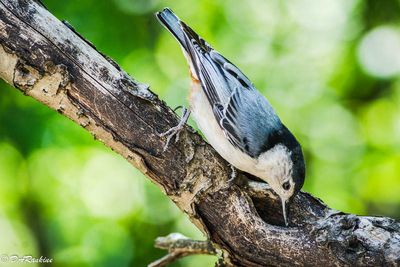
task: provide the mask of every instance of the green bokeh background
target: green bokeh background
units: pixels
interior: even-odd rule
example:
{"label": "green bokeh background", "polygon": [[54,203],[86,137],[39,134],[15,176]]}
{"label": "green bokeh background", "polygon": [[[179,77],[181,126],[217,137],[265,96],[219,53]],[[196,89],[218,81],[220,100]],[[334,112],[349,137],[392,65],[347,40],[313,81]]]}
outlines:
{"label": "green bokeh background", "polygon": [[[303,0],[253,0],[243,1],[221,0],[184,1],[138,0],[74,0],[57,1],[45,0],[47,8],[60,19],[65,19],[101,51],[114,59],[135,78],[150,85],[152,90],[173,107],[187,103],[186,96],[189,82],[187,67],[177,43],[157,22],[152,13],[166,6],[170,7],[218,50],[240,67],[269,100],[286,125],[292,130],[303,146],[307,162],[307,176],[304,190],[322,199],[333,208],[347,212],[369,215],[383,215],[400,219],[400,1],[324,0],[319,1]],[[173,232],[180,232],[193,238],[204,239],[201,234],[161,191],[121,157],[105,147],[79,126],[0,81],[0,253],[24,255],[45,256],[53,259],[55,266],[144,266],[166,253],[153,248],[154,238]],[[213,266],[215,258],[208,256],[195,256],[180,261],[173,266]]]}

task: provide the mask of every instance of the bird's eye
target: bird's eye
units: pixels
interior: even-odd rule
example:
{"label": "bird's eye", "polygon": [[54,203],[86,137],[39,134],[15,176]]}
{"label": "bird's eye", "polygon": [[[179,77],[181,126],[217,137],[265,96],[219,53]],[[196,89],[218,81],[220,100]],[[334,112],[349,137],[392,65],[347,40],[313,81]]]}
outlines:
{"label": "bird's eye", "polygon": [[282,186],[284,190],[289,190],[291,186],[289,182],[288,181],[284,183],[283,182]]}

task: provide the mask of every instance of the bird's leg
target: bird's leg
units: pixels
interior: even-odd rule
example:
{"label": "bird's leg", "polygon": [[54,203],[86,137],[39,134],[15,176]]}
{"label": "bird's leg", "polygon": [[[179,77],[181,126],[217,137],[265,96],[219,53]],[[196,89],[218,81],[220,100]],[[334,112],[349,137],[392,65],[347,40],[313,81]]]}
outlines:
{"label": "bird's leg", "polygon": [[163,152],[165,152],[168,148],[170,142],[173,137],[176,136],[175,138],[175,142],[177,142],[179,139],[179,134],[188,120],[191,111],[184,107],[182,107],[183,111],[183,114],[177,126],[171,128],[165,132],[158,135],[161,137],[167,136],[166,144],[165,145],[163,149]]}

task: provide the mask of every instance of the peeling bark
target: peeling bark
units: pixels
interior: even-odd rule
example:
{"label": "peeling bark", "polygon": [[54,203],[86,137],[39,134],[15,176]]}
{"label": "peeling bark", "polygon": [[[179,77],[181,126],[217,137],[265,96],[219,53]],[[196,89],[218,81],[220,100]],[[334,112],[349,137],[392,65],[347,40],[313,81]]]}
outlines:
{"label": "peeling bark", "polygon": [[283,226],[280,203],[265,184],[254,182],[247,183],[246,174],[240,174],[243,184],[229,187],[227,183],[231,170],[225,161],[188,126],[182,133],[179,142],[172,144],[166,152],[162,152],[165,142],[158,134],[164,132],[178,123],[178,118],[147,86],[132,79],[114,62],[97,51],[93,45],[83,38],[67,23],[58,20],[36,1],[28,0],[0,0],[0,77],[18,89],[78,123],[106,145],[125,157],[130,163],[141,171],[163,191],[217,247],[223,250],[227,265],[242,266],[400,266],[400,223],[388,218],[358,216],[334,211],[307,193],[301,193],[295,197],[289,211],[291,220],[289,228]]}

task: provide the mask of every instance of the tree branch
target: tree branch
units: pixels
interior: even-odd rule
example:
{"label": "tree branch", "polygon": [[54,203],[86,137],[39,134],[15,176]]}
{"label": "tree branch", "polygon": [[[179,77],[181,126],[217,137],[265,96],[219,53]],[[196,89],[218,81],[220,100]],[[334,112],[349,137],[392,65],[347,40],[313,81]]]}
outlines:
{"label": "tree branch", "polygon": [[186,237],[181,234],[177,233],[172,233],[165,237],[158,237],[155,241],[155,247],[168,250],[168,254],[162,258],[148,265],[148,267],[159,267],[166,266],[174,261],[178,259],[186,256],[199,254],[208,255],[216,255],[216,250],[212,245],[210,241],[203,241],[193,240]]}
{"label": "tree branch", "polygon": [[107,146],[123,156],[157,185],[217,247],[224,251],[227,263],[238,266],[357,266],[400,266],[400,224],[391,218],[365,217],[332,211],[319,200],[306,193],[301,193],[295,197],[289,211],[291,220],[289,227],[283,227],[280,204],[269,189],[256,183],[240,186],[227,184],[231,171],[228,165],[202,138],[187,127],[181,134],[179,142],[173,144],[163,153],[164,140],[157,135],[178,124],[178,117],[144,85],[132,79],[114,62],[97,51],[95,47],[74,31],[70,25],[60,22],[41,5],[31,0],[0,0],[0,77],[27,95],[36,99],[79,124]]}

